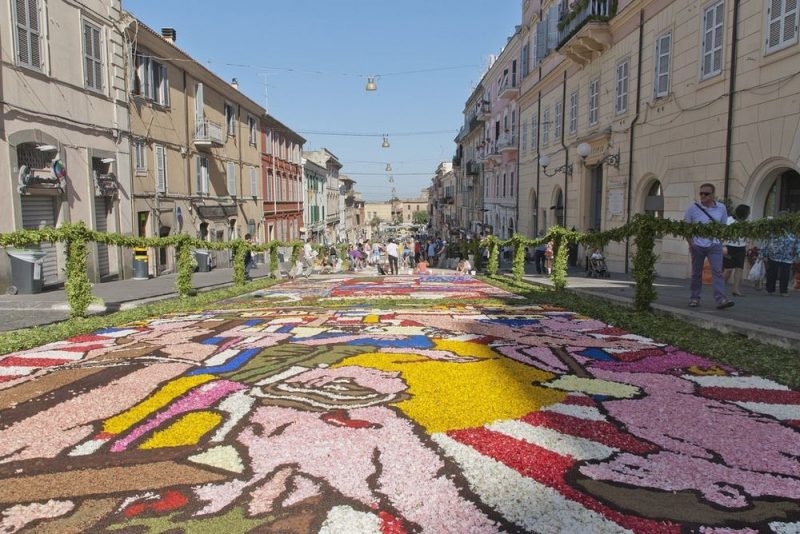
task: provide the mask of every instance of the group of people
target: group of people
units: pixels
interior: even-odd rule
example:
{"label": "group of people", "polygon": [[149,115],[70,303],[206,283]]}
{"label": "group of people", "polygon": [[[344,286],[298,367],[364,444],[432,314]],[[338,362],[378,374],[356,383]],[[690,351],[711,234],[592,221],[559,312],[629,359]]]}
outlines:
{"label": "group of people", "polygon": [[[723,242],[718,239],[695,236],[688,239],[692,268],[689,307],[700,306],[704,263],[708,260],[711,269],[713,297],[719,310],[734,306],[734,301],[727,298],[725,289],[726,281],[732,281],[732,296],[743,296],[741,284],[743,279],[746,259],[750,260],[750,271],[747,277],[756,283],[756,289],[763,285],[769,295],[779,294],[785,297],[789,295],[789,285],[793,264],[800,264],[800,239],[789,232],[772,236],[762,242],[752,243],[748,250],[747,239],[739,239]],[[714,222],[722,224],[730,224],[747,220],[750,214],[749,206],[742,204],[736,207],[729,217],[725,204],[715,199],[715,185],[706,182],[699,187],[699,201],[690,205],[685,212],[684,221],[691,223],[708,224]]]}

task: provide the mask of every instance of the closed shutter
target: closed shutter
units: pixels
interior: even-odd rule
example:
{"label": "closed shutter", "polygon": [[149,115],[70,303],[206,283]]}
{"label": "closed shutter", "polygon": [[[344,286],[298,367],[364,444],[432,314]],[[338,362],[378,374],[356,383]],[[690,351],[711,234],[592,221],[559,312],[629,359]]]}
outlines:
{"label": "closed shutter", "polygon": [[798,4],[797,0],[770,0],[768,9],[767,22],[767,32],[766,44],[767,52],[775,51],[795,42],[798,35]]}
{"label": "closed shutter", "polygon": [[196,168],[197,190],[198,194],[207,195],[209,191],[208,162],[207,158],[200,156],[196,156]]}
{"label": "closed shutter", "polygon": [[[41,196],[21,196],[21,203],[23,226],[24,229],[37,230],[42,227],[56,227],[56,208],[55,199],[51,197]],[[43,242],[40,249],[48,254],[44,257],[43,267],[44,285],[50,285],[58,283],[58,262],[56,249],[55,245]]]}
{"label": "closed shutter", "polygon": [[548,29],[547,46],[548,52],[556,49],[558,45],[558,41],[559,33],[558,29],[559,11],[560,7],[558,4],[554,4],[549,7],[547,23]]}
{"label": "closed shutter", "polygon": [[235,166],[234,162],[227,162],[227,185],[228,195],[232,196],[236,196],[236,183]]}
{"label": "closed shutter", "polygon": [[[108,199],[105,197],[95,197],[95,211],[96,231],[101,232],[108,232]],[[97,244],[97,263],[98,273],[101,278],[109,275],[109,256],[108,245],[104,244]]]}
{"label": "closed shutter", "polygon": [[250,167],[250,178],[251,196],[256,197],[258,196],[258,190],[257,169],[254,167]]}
{"label": "closed shutter", "polygon": [[40,42],[40,32],[38,6],[38,0],[15,0],[14,4],[15,9],[17,40],[17,63],[23,65],[37,69],[41,69]]}
{"label": "closed shutter", "polygon": [[662,97],[667,95],[669,91],[670,63],[671,63],[671,32],[658,38],[656,42],[655,74],[654,85],[654,97]]}
{"label": "closed shutter", "polygon": [[155,145],[154,149],[156,165],[156,188],[157,192],[166,192],[166,165],[165,150],[163,146]]}
{"label": "closed shutter", "polygon": [[536,64],[540,63],[547,55],[547,22],[546,19],[537,23],[536,28]]}
{"label": "closed shutter", "polygon": [[84,20],[84,57],[85,83],[86,87],[98,90],[102,90],[102,64],[100,44],[100,29]]}

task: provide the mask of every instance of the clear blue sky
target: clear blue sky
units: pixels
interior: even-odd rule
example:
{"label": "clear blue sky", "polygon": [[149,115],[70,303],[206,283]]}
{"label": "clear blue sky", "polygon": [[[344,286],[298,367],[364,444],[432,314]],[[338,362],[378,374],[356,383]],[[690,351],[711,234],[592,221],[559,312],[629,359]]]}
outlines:
{"label": "clear blue sky", "polygon": [[[337,155],[366,200],[386,200],[392,195],[385,164],[391,162],[397,193],[401,198],[414,197],[429,184],[439,162],[450,161],[456,148],[453,139],[463,122],[463,105],[485,69],[490,54],[498,54],[520,20],[520,0],[250,0],[123,0],[123,7],[158,32],[163,26],[176,28],[178,46],[226,80],[237,77],[242,91],[262,106],[265,100],[264,73],[267,81],[268,112],[307,139],[305,151],[326,147]],[[378,75],[378,91],[365,92],[366,75]],[[375,134],[379,137],[328,135],[306,132]],[[381,148],[382,133],[389,133],[390,148]],[[432,131],[447,132],[427,135],[391,135]]]}

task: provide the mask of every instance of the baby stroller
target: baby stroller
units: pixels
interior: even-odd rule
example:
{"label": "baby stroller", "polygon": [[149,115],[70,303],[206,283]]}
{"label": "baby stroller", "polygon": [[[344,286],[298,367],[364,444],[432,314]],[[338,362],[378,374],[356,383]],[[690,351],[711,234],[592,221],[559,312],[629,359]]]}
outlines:
{"label": "baby stroller", "polygon": [[604,278],[610,278],[610,277],[604,257],[599,251],[595,251],[590,257],[589,260],[587,273],[587,277]]}

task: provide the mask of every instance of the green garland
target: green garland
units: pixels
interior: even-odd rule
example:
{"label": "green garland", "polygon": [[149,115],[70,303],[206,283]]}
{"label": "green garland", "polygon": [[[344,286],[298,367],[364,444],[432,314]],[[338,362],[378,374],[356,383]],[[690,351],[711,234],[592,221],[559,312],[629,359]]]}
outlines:
{"label": "green garland", "polygon": [[239,238],[231,242],[233,261],[233,281],[235,286],[243,286],[246,282],[245,258],[249,248],[248,244]]}
{"label": "green garland", "polygon": [[636,310],[641,311],[648,310],[657,297],[657,292],[654,286],[656,272],[655,268],[657,256],[654,252],[656,234],[653,226],[645,216],[637,215],[638,225],[638,231],[635,236],[634,243],[636,250],[633,257],[633,273],[636,284],[635,288],[634,305]]}
{"label": "green garland", "polygon": [[512,267],[512,271],[515,281],[520,282],[524,274],[525,254],[525,246],[521,238],[517,233],[512,237],[512,241],[514,249],[514,255]]}
{"label": "green garland", "polygon": [[567,285],[568,246],[570,239],[568,231],[560,227],[554,227],[551,233],[553,244],[553,267],[551,277],[554,287],[556,291],[562,291]]}
{"label": "green garland", "polygon": [[278,248],[278,242],[273,242],[269,244],[269,269],[271,278],[279,278],[279,260],[277,248]]}
{"label": "green garland", "polygon": [[65,291],[70,310],[71,317],[85,317],[87,310],[93,299],[92,290],[92,285],[89,280],[86,266],[87,262],[88,252],[86,237],[88,230],[82,222],[65,229],[62,239],[66,242],[66,274]]}
{"label": "green garland", "polygon": [[499,250],[498,241],[495,236],[490,236],[484,240],[484,246],[489,246],[489,257],[486,271],[489,276],[493,276],[497,274],[499,263]]}
{"label": "green garland", "polygon": [[181,297],[186,297],[192,294],[193,290],[192,279],[196,262],[191,244],[191,239],[187,237],[180,240],[176,245],[177,267],[178,274],[176,280],[176,290]]}

